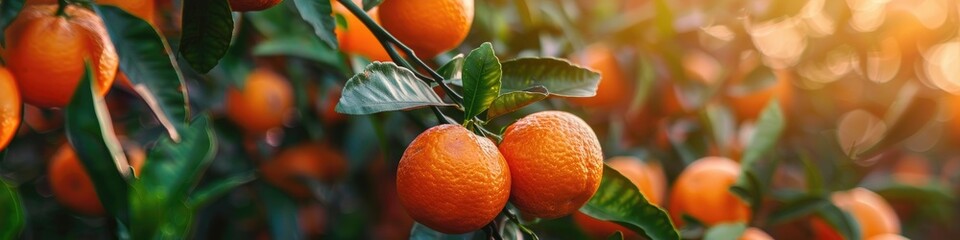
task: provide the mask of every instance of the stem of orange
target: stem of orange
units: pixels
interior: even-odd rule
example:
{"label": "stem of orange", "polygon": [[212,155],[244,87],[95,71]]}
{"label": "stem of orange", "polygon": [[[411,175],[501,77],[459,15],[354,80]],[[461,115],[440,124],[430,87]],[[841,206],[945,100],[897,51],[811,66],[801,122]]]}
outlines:
{"label": "stem of orange", "polygon": [[58,0],[58,6],[57,10],[56,15],[62,17],[69,17],[66,12],[66,7],[70,4],[65,0]]}

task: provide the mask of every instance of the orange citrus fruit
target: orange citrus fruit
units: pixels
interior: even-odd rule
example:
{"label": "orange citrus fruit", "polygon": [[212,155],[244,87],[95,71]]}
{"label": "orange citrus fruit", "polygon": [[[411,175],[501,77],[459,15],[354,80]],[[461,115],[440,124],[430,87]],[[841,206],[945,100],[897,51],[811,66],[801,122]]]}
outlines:
{"label": "orange citrus fruit", "polygon": [[909,240],[909,239],[903,236],[896,234],[882,234],[884,235],[879,235],[868,238],[865,239],[869,240]]}
{"label": "orange citrus fruit", "polygon": [[[53,156],[48,166],[48,175],[51,188],[53,194],[58,201],[70,209],[82,214],[94,216],[99,216],[104,214],[104,209],[96,192],[93,182],[70,144],[63,144],[57,152]],[[127,152],[129,164],[134,168],[134,175],[138,174],[145,161],[145,154],[142,149],[137,148],[133,148]]]}
{"label": "orange citrus fruit", "polygon": [[[898,217],[889,203],[880,196],[869,190],[862,188],[856,188],[848,191],[834,193],[831,198],[832,202],[838,207],[852,215],[857,222],[860,228],[861,237],[864,239],[869,239],[876,236],[888,234],[900,234],[900,223]],[[841,235],[820,218],[814,218],[811,224],[818,239],[843,239]]]}
{"label": "orange citrus fruit", "polygon": [[[622,156],[609,159],[607,163],[610,167],[618,171],[630,180],[651,203],[659,205],[662,202],[666,181],[665,177],[659,165],[645,163],[634,157],[628,157]],[[573,216],[574,221],[588,234],[592,237],[600,239],[610,236],[617,231],[623,232],[625,239],[633,239],[637,238],[637,234],[630,230],[615,223],[599,220],[577,211]]]}
{"label": "orange citrus fruit", "polygon": [[14,21],[6,30],[7,47],[3,57],[8,65],[9,70],[17,81],[20,92],[25,102],[42,107],[64,107],[69,103],[85,70],[85,61],[89,60],[94,70],[94,81],[98,88],[99,94],[105,95],[113,82],[117,72],[119,60],[102,21],[91,11],[75,6],[68,6],[65,10],[67,17],[56,15],[57,5],[33,5],[25,7]]}
{"label": "orange citrus fruit", "polygon": [[479,229],[495,218],[506,204],[510,194],[511,174],[504,157],[498,152],[495,144],[490,140],[476,135],[460,125],[445,124],[430,128],[416,137],[406,149],[399,163],[397,173],[397,193],[401,204],[414,220],[440,232],[454,234],[469,232]]}
{"label": "orange citrus fruit", "polygon": [[739,239],[740,240],[773,240],[773,238],[768,234],[762,230],[759,229],[754,227],[751,227],[746,229]]}
{"label": "orange citrus fruit", "polygon": [[[334,14],[340,14],[345,20],[346,26],[337,25],[335,29],[340,49],[342,51],[349,54],[354,54],[361,55],[368,58],[372,61],[391,61],[391,58],[374,34],[354,15],[340,3],[334,1]],[[379,24],[378,7],[375,7],[366,13]]]}
{"label": "orange citrus fruit", "polygon": [[[776,77],[776,82],[767,86],[738,86],[731,88],[728,94],[731,105],[739,120],[756,119],[771,99],[776,98],[780,104],[781,109],[789,107],[790,102],[792,95],[792,73],[786,70],[773,70]],[[742,84],[746,76],[742,76],[733,78],[732,84]]]}
{"label": "orange citrus fruit", "polygon": [[684,224],[681,219],[682,214],[687,214],[710,226],[720,223],[729,222],[746,221],[750,216],[750,210],[746,203],[731,193],[729,189],[736,181],[740,173],[740,165],[736,162],[727,158],[719,157],[707,157],[696,161],[687,167],[678,177],[670,195],[669,210],[671,217],[679,227]]}
{"label": "orange citrus fruit", "polygon": [[249,132],[254,133],[262,133],[273,128],[281,127],[286,116],[292,111],[294,99],[292,87],[283,77],[269,70],[260,68],[253,71],[249,75],[243,89],[239,90],[235,88],[228,90],[226,97],[226,113],[237,124]]}
{"label": "orange citrus fruit", "polygon": [[581,119],[573,114],[557,111],[544,111],[528,115],[507,127],[499,148],[509,166],[513,181],[511,191],[511,202],[529,216],[543,218],[558,218],[575,212],[589,200],[599,187],[603,169],[603,157],[600,144],[594,131]]}
{"label": "orange citrus fruit", "polygon": [[620,106],[624,106],[630,101],[629,96],[632,89],[618,63],[613,49],[608,46],[601,44],[595,44],[583,50],[579,55],[571,57],[576,63],[581,64],[601,74],[601,79],[595,96],[583,98],[570,98],[570,102],[578,105],[590,107],[603,107],[607,108]]}
{"label": "orange citrus fruit", "polygon": [[379,7],[379,16],[383,27],[400,41],[412,49],[419,58],[432,58],[441,53],[459,46],[466,37],[472,24],[474,13],[474,0],[385,0]]}
{"label": "orange citrus fruit", "polygon": [[21,121],[21,112],[22,104],[15,80],[11,74],[4,68],[0,67],[0,151],[2,151],[9,143],[16,133]]}
{"label": "orange citrus fruit", "polygon": [[933,179],[931,175],[932,169],[930,162],[922,156],[910,154],[903,157],[894,164],[892,175],[893,179],[901,183],[920,186],[930,183]]}
{"label": "orange citrus fruit", "polygon": [[[122,9],[152,24],[154,23],[155,7],[154,0],[99,0],[95,3],[106,5],[112,5]],[[58,0],[27,0],[26,5],[47,4],[58,4]]]}
{"label": "orange citrus fruit", "polygon": [[329,183],[334,182],[345,176],[347,165],[346,159],[341,152],[326,144],[309,143],[292,147],[281,151],[273,160],[263,163],[260,168],[265,179],[267,181],[295,197],[304,198],[309,197],[311,193],[310,189],[302,182],[304,178],[314,179],[322,182]]}
{"label": "orange citrus fruit", "polygon": [[232,10],[237,12],[258,11],[267,9],[279,4],[284,0],[229,0],[230,5]]}

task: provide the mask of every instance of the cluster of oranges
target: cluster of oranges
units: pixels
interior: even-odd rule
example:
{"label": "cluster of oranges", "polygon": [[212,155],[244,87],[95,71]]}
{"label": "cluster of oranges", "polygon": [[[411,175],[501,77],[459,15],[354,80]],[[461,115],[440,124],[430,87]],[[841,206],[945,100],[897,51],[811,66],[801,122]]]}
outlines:
{"label": "cluster of oranges", "polygon": [[490,140],[476,135],[460,125],[445,124],[428,129],[413,140],[404,153],[399,163],[397,177],[397,191],[401,203],[415,220],[435,230],[447,233],[462,233],[476,230],[486,225],[497,216],[509,200],[522,212],[528,216],[543,218],[558,218],[575,212],[589,200],[599,187],[603,169],[603,161],[600,145],[594,132],[584,121],[572,114],[556,111],[546,111],[528,115],[507,128],[499,147]]}

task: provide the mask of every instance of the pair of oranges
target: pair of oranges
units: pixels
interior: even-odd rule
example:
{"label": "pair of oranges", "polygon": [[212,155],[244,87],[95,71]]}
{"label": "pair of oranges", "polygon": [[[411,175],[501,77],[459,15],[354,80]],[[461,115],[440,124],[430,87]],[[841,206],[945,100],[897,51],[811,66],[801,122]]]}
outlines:
{"label": "pair of oranges", "polygon": [[543,111],[526,116],[507,128],[499,147],[490,140],[476,135],[460,125],[446,124],[430,128],[415,138],[405,151],[399,163],[397,177],[397,189],[400,202],[415,220],[437,231],[448,233],[463,233],[479,229],[495,218],[509,201],[529,217],[556,218],[575,212],[592,197],[599,186],[603,169],[603,161],[600,145],[594,132],[583,120],[569,113],[556,111]]}
{"label": "pair of oranges", "polygon": [[[382,4],[369,10],[367,14],[382,26],[398,40],[412,49],[418,57],[431,58],[460,45],[466,37],[472,24],[474,12],[474,0],[385,0]],[[339,3],[334,3],[334,13],[343,16],[346,24],[337,26],[336,33],[340,46],[340,50],[346,53],[360,55],[375,61],[391,61],[390,57],[373,33],[355,16]]]}

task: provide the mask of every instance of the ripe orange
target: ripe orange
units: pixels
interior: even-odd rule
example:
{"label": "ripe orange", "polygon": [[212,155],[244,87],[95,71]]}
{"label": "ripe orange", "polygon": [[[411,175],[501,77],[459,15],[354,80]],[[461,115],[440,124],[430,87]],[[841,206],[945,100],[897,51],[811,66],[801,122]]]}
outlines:
{"label": "ripe orange", "polygon": [[281,3],[284,0],[229,0],[231,8],[234,11],[240,12],[265,10]]}
{"label": "ripe orange", "polygon": [[879,235],[868,238],[866,239],[869,240],[909,240],[909,239],[903,236],[896,234],[885,234],[883,235]]}
{"label": "ripe orange", "polygon": [[[94,216],[99,216],[104,214],[104,209],[100,202],[93,183],[84,167],[74,151],[70,144],[63,144],[57,152],[52,158],[48,166],[48,175],[51,188],[54,196],[59,202],[72,210],[82,214]],[[136,148],[128,151],[128,160],[130,164],[134,169],[134,175],[138,174],[145,161],[145,154],[142,149]]]}
{"label": "ripe orange", "polygon": [[[607,163],[610,167],[618,171],[630,180],[651,203],[659,205],[663,198],[666,180],[664,175],[660,166],[644,162],[634,157],[621,157],[610,158]],[[598,239],[607,237],[613,234],[617,231],[623,232],[625,239],[633,239],[637,237],[636,233],[615,223],[598,220],[577,211],[573,216],[574,221],[588,234],[592,237]]]}
{"label": "ripe orange", "polygon": [[750,216],[750,210],[747,204],[728,191],[730,186],[735,183],[740,173],[740,164],[727,158],[719,157],[707,157],[696,161],[687,167],[679,176],[675,183],[670,196],[669,210],[671,217],[679,227],[684,224],[681,219],[682,214],[687,214],[710,226],[720,223],[727,222],[746,221]]}
{"label": "ripe orange", "polygon": [[495,144],[488,139],[476,135],[460,125],[445,124],[430,128],[414,139],[405,151],[399,163],[397,173],[397,193],[401,204],[414,220],[440,232],[455,234],[468,232],[480,229],[496,217],[506,204],[510,195],[511,173],[503,156],[498,152]]}
{"label": "ripe orange", "polygon": [[4,68],[0,67],[0,151],[2,151],[9,143],[16,133],[21,121],[21,112],[22,104],[15,80],[11,74]]}
{"label": "ripe orange", "polygon": [[292,147],[284,150],[277,155],[273,160],[263,163],[260,168],[265,180],[273,184],[293,196],[300,198],[305,198],[310,196],[311,192],[309,188],[304,184],[300,178],[308,178],[317,180],[328,183],[338,180],[346,175],[347,162],[342,153],[326,144],[309,143]]}
{"label": "ripe orange", "polygon": [[[97,0],[97,4],[112,5],[118,7],[152,24],[154,23],[155,7],[154,0]],[[27,0],[26,5],[47,4],[58,4],[58,0]]]}
{"label": "ripe orange", "polygon": [[347,116],[343,114],[336,112],[336,106],[338,103],[342,93],[342,87],[336,86],[328,89],[326,96],[323,100],[323,102],[318,103],[317,113],[318,113],[320,117],[322,122],[326,124],[334,124],[342,122],[346,120]]}
{"label": "ripe orange", "polygon": [[[782,109],[788,107],[791,102],[792,92],[792,73],[786,70],[773,70],[776,77],[776,83],[768,86],[763,86],[759,89],[749,89],[750,87],[743,86],[733,87],[728,91],[728,95],[731,105],[739,120],[756,119],[769,102],[775,96],[779,102]],[[739,84],[744,80],[745,76],[733,78],[732,84]]]}
{"label": "ripe orange", "polygon": [[425,59],[432,58],[441,53],[452,49],[460,45],[467,35],[472,24],[474,13],[474,0],[385,0],[380,6],[380,18],[383,27],[404,44],[414,50],[417,56]]}
{"label": "ripe orange", "polygon": [[762,230],[759,229],[754,227],[751,227],[746,229],[746,230],[741,236],[738,240],[773,240],[773,238],[768,234]]}
{"label": "ripe orange", "polygon": [[[338,39],[340,50],[346,53],[361,55],[368,58],[372,61],[392,61],[389,55],[372,32],[362,22],[340,3],[334,1],[334,14],[340,14],[345,20],[346,26],[337,25],[335,31]],[[366,13],[379,24],[378,7],[375,7]]]}
{"label": "ripe orange", "polygon": [[293,91],[289,83],[281,76],[269,70],[260,68],[251,72],[243,89],[230,88],[226,96],[226,112],[233,121],[250,133],[262,133],[272,128],[281,127],[286,116],[293,110]]}
{"label": "ripe orange", "polygon": [[[887,201],[872,191],[862,188],[856,188],[851,190],[843,192],[837,192],[832,195],[832,202],[838,207],[851,214],[860,226],[861,237],[865,239],[869,239],[876,236],[888,234],[900,234],[900,223],[896,214]],[[818,239],[843,239],[839,233],[822,220],[818,218],[814,218],[811,223],[815,234]]]}
{"label": "ripe orange", "polygon": [[113,82],[117,72],[119,60],[102,21],[91,11],[75,6],[67,6],[66,13],[69,17],[56,16],[57,5],[33,5],[25,7],[11,25],[6,29],[7,45],[4,55],[9,70],[17,81],[20,92],[25,102],[42,107],[63,107],[68,104],[84,72],[84,60],[90,60],[94,71],[95,81],[100,95],[105,95]]}
{"label": "ripe orange", "polygon": [[603,169],[603,157],[600,144],[594,131],[581,119],[573,114],[557,111],[543,111],[526,116],[509,126],[504,133],[499,149],[508,163],[513,181],[511,192],[511,202],[529,216],[543,218],[558,218],[575,212],[589,200],[599,187]]}
{"label": "ripe orange", "polygon": [[600,107],[609,108],[621,106],[625,106],[629,101],[631,87],[618,63],[612,48],[602,44],[595,44],[583,50],[579,55],[571,57],[575,63],[581,64],[600,73],[602,77],[597,89],[596,96],[584,98],[570,98],[570,102],[583,106],[592,107]]}

